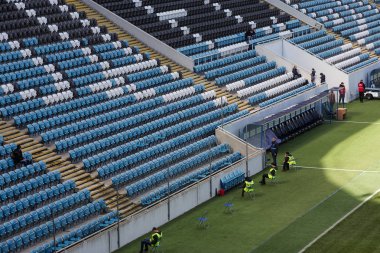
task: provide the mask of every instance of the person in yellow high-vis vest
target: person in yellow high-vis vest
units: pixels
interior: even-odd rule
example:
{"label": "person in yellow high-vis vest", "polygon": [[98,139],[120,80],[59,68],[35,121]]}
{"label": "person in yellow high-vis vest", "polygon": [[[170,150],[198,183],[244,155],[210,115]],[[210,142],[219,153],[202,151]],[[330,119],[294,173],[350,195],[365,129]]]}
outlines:
{"label": "person in yellow high-vis vest", "polygon": [[242,197],[244,197],[244,193],[247,192],[247,193],[252,192],[254,191],[253,184],[254,186],[254,182],[251,178],[247,177],[246,176],[242,191]]}
{"label": "person in yellow high-vis vest", "polygon": [[269,171],[269,173],[265,174],[262,175],[262,181],[261,179],[260,184],[264,185],[266,184],[265,180],[267,179],[265,178],[271,179],[275,179],[276,174],[277,170],[276,166],[273,162]]}
{"label": "person in yellow high-vis vest", "polygon": [[296,161],[294,157],[290,152],[286,152],[285,154],[283,166],[283,171],[288,171],[290,167],[291,166],[292,166],[296,165]]}
{"label": "person in yellow high-vis vest", "polygon": [[143,249],[146,253],[148,251],[148,247],[150,246],[153,247],[157,247],[161,244],[160,243],[162,236],[162,232],[158,229],[160,228],[153,227],[151,236],[149,237],[151,238],[147,238],[141,241],[141,244],[140,253],[143,253]]}

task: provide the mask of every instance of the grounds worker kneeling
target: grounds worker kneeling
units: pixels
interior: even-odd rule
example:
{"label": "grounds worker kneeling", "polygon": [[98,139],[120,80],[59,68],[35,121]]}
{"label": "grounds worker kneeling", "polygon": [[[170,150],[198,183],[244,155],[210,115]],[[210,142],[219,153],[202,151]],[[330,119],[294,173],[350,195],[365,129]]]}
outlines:
{"label": "grounds worker kneeling", "polygon": [[148,251],[148,246],[155,247],[159,246],[161,238],[162,238],[162,232],[158,229],[160,228],[153,227],[151,237],[149,238],[144,239],[141,243],[140,253],[142,253],[144,248],[145,253],[146,252]]}
{"label": "grounds worker kneeling", "polygon": [[271,167],[268,174],[263,174],[262,177],[262,181],[261,179],[260,184],[264,185],[266,184],[265,180],[266,178],[273,179],[275,178],[276,174],[276,166],[273,162],[271,165]]}
{"label": "grounds worker kneeling", "polygon": [[254,186],[254,182],[251,178],[247,177],[246,176],[242,191],[242,197],[244,197],[244,193],[246,192],[248,193],[254,191],[253,184]]}

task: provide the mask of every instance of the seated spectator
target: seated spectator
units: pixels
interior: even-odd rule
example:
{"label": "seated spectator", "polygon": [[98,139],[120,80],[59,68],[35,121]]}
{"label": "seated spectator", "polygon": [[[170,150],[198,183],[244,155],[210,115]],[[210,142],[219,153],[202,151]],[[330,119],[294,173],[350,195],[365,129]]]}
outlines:
{"label": "seated spectator", "polygon": [[23,160],[23,156],[22,152],[21,147],[20,145],[17,145],[16,149],[11,153],[11,157],[15,165],[16,165],[22,162]]}
{"label": "seated spectator", "polygon": [[159,229],[159,228],[154,227],[152,230],[152,233],[150,238],[147,238],[142,241],[141,240],[141,244],[140,253],[142,253],[144,249],[145,253],[146,252],[148,251],[148,247],[150,246],[153,247],[157,247],[161,244],[160,243],[162,237],[162,233]]}
{"label": "seated spectator", "polygon": [[253,28],[250,28],[252,29],[247,30],[245,34],[245,38],[247,42],[247,43],[255,37],[255,32]]}

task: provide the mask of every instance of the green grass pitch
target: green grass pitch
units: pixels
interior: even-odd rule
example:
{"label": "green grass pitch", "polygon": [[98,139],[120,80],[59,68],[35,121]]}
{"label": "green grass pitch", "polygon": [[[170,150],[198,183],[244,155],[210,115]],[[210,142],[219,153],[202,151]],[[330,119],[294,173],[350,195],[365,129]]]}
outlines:
{"label": "green grass pitch", "polygon": [[[281,163],[284,151],[291,151],[296,158],[298,165],[307,167],[297,171],[279,172],[279,184],[259,185],[261,174],[255,176],[256,199],[241,198],[241,189],[234,189],[222,197],[215,198],[190,211],[162,227],[164,235],[161,249],[165,253],[214,253],[252,253],[298,252],[374,192],[380,188],[380,118],[379,101],[366,101],[363,105],[356,101],[348,105],[348,114],[345,122],[334,122],[325,124],[303,134],[280,146],[279,158]],[[380,196],[375,196],[342,222],[308,248],[305,252],[332,252],[359,253],[380,252]],[[120,249],[117,253],[139,252],[139,242],[143,237]],[[204,230],[197,228],[197,218],[208,211],[209,228]],[[234,207],[233,214],[223,213],[224,203],[232,200]]]}

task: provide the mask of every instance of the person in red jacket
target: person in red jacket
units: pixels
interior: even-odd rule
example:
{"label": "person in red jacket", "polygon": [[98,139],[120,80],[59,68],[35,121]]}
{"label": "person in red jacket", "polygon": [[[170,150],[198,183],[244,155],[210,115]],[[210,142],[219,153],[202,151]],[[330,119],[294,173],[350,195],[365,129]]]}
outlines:
{"label": "person in red jacket", "polygon": [[358,89],[360,102],[363,103],[364,97],[365,87],[365,85],[362,79],[358,84]]}
{"label": "person in red jacket", "polygon": [[345,86],[343,82],[341,82],[341,84],[339,86],[339,103],[342,103],[344,109],[345,104],[344,106],[345,95],[346,91]]}

